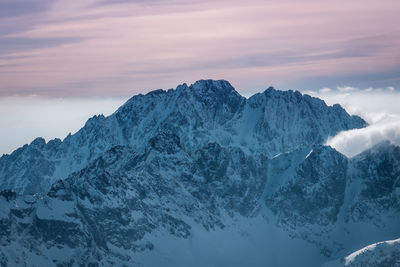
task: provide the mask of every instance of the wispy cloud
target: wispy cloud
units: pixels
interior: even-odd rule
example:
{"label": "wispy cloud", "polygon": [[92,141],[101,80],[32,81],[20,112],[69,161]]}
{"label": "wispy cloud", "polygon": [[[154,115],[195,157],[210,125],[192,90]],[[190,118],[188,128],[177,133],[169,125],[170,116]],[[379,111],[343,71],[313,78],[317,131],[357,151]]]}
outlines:
{"label": "wispy cloud", "polygon": [[[400,32],[394,25],[398,25],[398,17],[395,10],[400,8],[400,3],[395,0],[390,0],[383,5],[374,1],[347,1],[341,0],[325,2],[310,0],[263,1],[259,0],[247,1],[188,1],[170,0],[136,1],[119,0],[115,1],[90,0],[74,1],[61,0],[43,1],[44,5],[35,0],[20,0],[14,8],[9,3],[7,8],[14,11],[14,16],[0,16],[0,25],[7,25],[4,29],[0,26],[0,40],[8,40],[0,46],[0,66],[9,66],[0,68],[0,95],[24,94],[63,95],[126,95],[152,88],[172,87],[181,82],[191,82],[200,78],[222,78],[230,80],[244,93],[257,87],[271,84],[285,88],[327,77],[336,81],[344,75],[366,75],[372,86],[377,77],[371,77],[371,73],[383,73],[400,68],[399,57]],[[35,2],[36,12],[24,11],[24,4],[27,10]]]}

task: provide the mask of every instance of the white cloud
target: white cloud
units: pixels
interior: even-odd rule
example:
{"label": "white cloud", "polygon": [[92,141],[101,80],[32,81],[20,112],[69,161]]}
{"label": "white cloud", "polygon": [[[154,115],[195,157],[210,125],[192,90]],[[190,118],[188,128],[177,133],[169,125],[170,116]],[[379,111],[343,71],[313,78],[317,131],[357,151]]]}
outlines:
{"label": "white cloud", "polygon": [[380,88],[371,88],[363,89],[346,87],[346,89],[340,88],[336,90],[326,91],[319,90],[318,92],[311,93],[312,95],[323,99],[330,105],[337,103],[341,104],[350,114],[358,115],[365,119],[370,125],[366,128],[347,131],[344,131],[335,136],[328,139],[326,144],[331,146],[347,156],[351,157],[381,142],[388,140],[393,144],[400,145],[400,94],[394,87]]}
{"label": "white cloud", "polygon": [[395,145],[400,145],[400,116],[397,116],[391,120],[385,120],[369,126],[365,128],[347,131],[344,131],[332,138],[328,139],[327,144],[349,157],[351,157],[381,142],[388,140]]}
{"label": "white cloud", "polygon": [[332,91],[332,89],[330,88],[325,87],[325,88],[320,89],[319,92],[322,93],[328,93]]}

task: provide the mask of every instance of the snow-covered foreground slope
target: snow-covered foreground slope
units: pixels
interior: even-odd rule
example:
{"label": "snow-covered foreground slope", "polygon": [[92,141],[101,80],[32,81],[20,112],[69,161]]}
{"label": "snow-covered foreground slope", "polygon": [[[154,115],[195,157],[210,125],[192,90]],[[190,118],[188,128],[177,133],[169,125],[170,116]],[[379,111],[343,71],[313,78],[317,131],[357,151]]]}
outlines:
{"label": "snow-covered foreground slope", "polygon": [[176,90],[158,91],[134,97],[110,117],[97,117],[90,119],[78,133],[61,141],[44,142],[40,139],[0,159],[1,173],[0,179],[3,190],[0,195],[0,264],[12,266],[16,265],[41,266],[51,265],[72,266],[83,264],[142,266],[317,266],[341,258],[366,245],[400,236],[400,148],[387,143],[382,143],[359,155],[350,159],[330,147],[322,145],[328,136],[345,129],[360,127],[366,124],[358,117],[351,117],[338,106],[328,107],[321,100],[302,95],[297,92],[282,92],[271,89],[247,99],[241,97],[226,81],[200,81],[191,86],[181,85]]}
{"label": "snow-covered foreground slope", "polygon": [[[383,161],[392,171],[398,171],[399,148],[385,144],[366,152],[357,159],[349,160],[329,147],[315,146],[310,154],[300,151],[281,155],[271,160],[247,155],[237,148],[223,148],[215,144],[210,144],[190,155],[185,152],[173,136],[164,135],[161,139],[151,141],[152,146],[142,153],[138,153],[129,148],[118,146],[111,149],[80,171],[54,184],[46,195],[17,196],[9,192],[3,192],[1,197],[1,260],[12,265],[27,262],[42,262],[62,264],[76,264],[84,262],[100,263],[104,266],[112,264],[122,264],[144,266],[185,266],[189,265],[256,266],[319,266],[326,261],[337,258],[357,247],[385,238],[400,235],[399,200],[377,195],[369,195],[374,186],[367,177],[355,175],[364,164],[371,166],[368,173],[375,173]],[[396,179],[392,179],[391,185],[387,182],[388,196],[396,197],[397,188]],[[376,153],[387,153],[387,161],[368,157]],[[368,217],[360,216],[359,204],[367,205]],[[276,169],[282,170],[275,175],[264,175]],[[388,178],[377,174],[376,179],[381,181]],[[287,161],[293,163],[282,166]]]}
{"label": "snow-covered foreground slope", "polygon": [[396,240],[384,241],[375,243],[367,246],[359,250],[354,252],[347,256],[338,260],[330,262],[325,264],[324,267],[330,267],[351,266],[355,267],[360,266],[360,267],[377,266],[385,266],[389,267],[394,266],[400,266],[400,239],[394,239]]}

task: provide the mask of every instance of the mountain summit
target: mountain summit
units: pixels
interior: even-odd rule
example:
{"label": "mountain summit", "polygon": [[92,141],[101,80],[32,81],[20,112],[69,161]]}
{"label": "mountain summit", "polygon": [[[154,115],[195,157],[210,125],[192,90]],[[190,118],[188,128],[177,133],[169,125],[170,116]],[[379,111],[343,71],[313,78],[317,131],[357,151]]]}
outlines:
{"label": "mountain summit", "polygon": [[65,266],[215,266],[316,266],[333,263],[367,245],[400,236],[400,208],[400,148],[387,143],[382,143],[353,158],[348,158],[329,146],[324,146],[325,140],[343,130],[363,127],[367,124],[359,117],[350,115],[338,105],[328,106],[322,100],[294,91],[281,91],[271,88],[245,99],[226,81],[201,80],[191,85],[182,84],[175,89],[153,91],[146,94],[134,96],[109,117],[93,116],[76,134],[46,142],[41,137],[0,159],[0,265]]}

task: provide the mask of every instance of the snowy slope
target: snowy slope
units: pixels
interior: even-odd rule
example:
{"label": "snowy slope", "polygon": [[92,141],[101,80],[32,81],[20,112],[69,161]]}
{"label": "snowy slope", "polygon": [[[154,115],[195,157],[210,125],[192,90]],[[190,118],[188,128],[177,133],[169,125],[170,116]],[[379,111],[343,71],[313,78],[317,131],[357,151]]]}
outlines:
{"label": "snowy slope", "polygon": [[48,265],[73,266],[84,264],[143,266],[318,266],[344,257],[366,245],[400,236],[400,148],[384,142],[350,159],[328,146],[322,145],[327,137],[345,129],[361,127],[366,124],[358,117],[351,117],[339,106],[328,107],[320,100],[291,91],[283,92],[270,88],[247,99],[243,98],[225,81],[200,81],[191,86],[183,85],[174,90],[158,90],[145,95],[136,95],[109,117],[97,116],[89,120],[81,130],[62,141],[54,140],[47,143],[40,139],[0,159],[1,180],[0,203],[0,264],[37,266]]}
{"label": "snowy slope", "polygon": [[[104,266],[112,264],[124,264],[142,266],[166,265],[171,266],[200,265],[211,265],[217,262],[223,266],[240,266],[244,265],[261,266],[268,264],[276,266],[317,266],[350,252],[355,248],[387,237],[400,235],[399,222],[399,202],[394,202],[384,210],[376,210],[372,218],[356,217],[352,208],[368,190],[368,179],[354,176],[356,166],[363,166],[365,157],[360,156],[356,163],[349,162],[344,156],[329,147],[315,146],[310,154],[296,150],[291,157],[284,154],[273,159],[253,157],[236,148],[224,148],[214,143],[201,148],[191,155],[185,152],[174,134],[163,133],[161,138],[153,138],[150,147],[141,154],[123,146],[114,147],[80,171],[54,184],[46,195],[18,196],[5,192],[0,196],[1,204],[0,221],[2,232],[0,241],[2,258],[11,265],[29,261],[63,263],[99,262]],[[384,144],[364,153],[394,153],[398,148]],[[296,166],[287,165],[287,171],[270,175],[272,170],[285,169],[278,157],[284,157]],[[353,183],[358,183],[361,190],[353,195]],[[280,185],[269,187],[281,178],[285,180]],[[379,203],[379,199],[369,197],[369,203]],[[290,252],[278,253],[290,247]],[[390,190],[397,192],[394,184]],[[349,168],[354,169],[349,176]],[[236,250],[244,251],[244,256]],[[227,257],[232,252],[235,256]]]}
{"label": "snowy slope", "polygon": [[383,266],[400,266],[400,239],[394,239],[396,240],[384,241],[375,243],[367,246],[359,250],[354,252],[347,256],[341,259],[331,262],[325,264],[324,267],[336,267],[345,266],[354,267]]}

